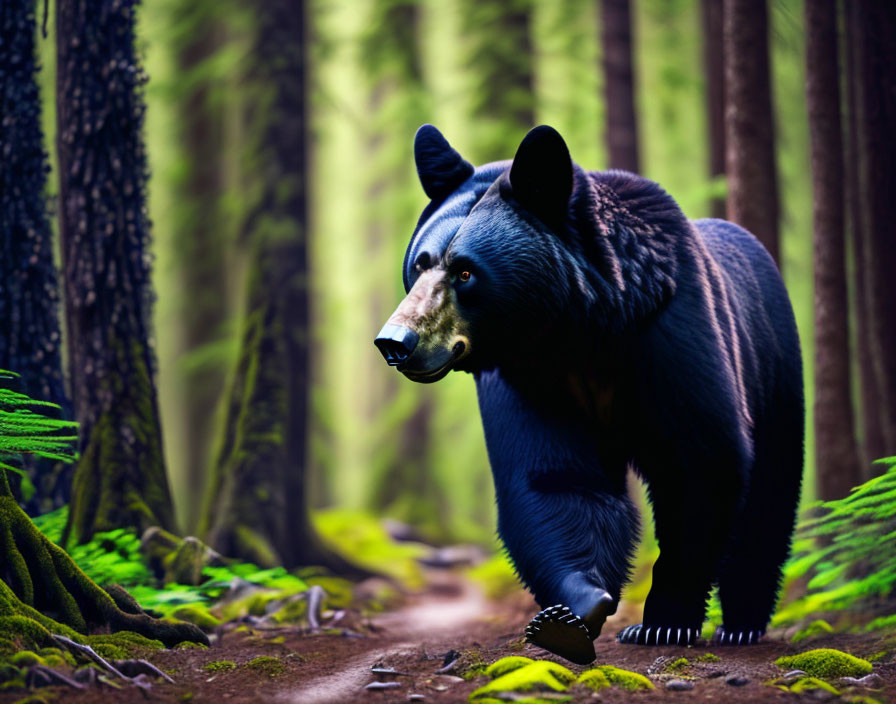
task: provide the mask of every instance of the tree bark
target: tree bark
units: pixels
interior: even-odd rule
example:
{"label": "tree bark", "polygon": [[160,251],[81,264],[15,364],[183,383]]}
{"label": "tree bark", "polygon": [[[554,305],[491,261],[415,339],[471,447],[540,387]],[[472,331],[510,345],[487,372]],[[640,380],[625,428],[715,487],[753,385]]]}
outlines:
{"label": "tree bark", "polygon": [[807,34],[807,103],[810,132],[813,191],[815,313],[815,430],[817,486],[819,499],[831,500],[845,497],[851,488],[862,483],[854,432],[850,378],[848,307],[845,260],[843,175],[844,167],[840,109],[837,22],[837,0],[806,0],[805,11]]}
{"label": "tree bark", "polygon": [[[177,249],[177,267],[181,282],[179,310],[182,355],[188,356],[220,341],[229,316],[226,250],[228,227],[222,215],[220,201],[224,191],[225,116],[220,104],[222,89],[215,90],[216,75],[209,75],[208,63],[221,48],[224,30],[215,14],[215,6],[207,2],[177,4],[172,21],[182,34],[176,46],[176,58],[182,86],[178,100],[180,110],[179,135],[187,167],[180,177],[174,239]],[[179,392],[183,422],[179,444],[185,455],[180,465],[185,475],[185,503],[191,507],[201,504],[205,480],[210,462],[211,443],[215,432],[215,411],[226,383],[226,371],[219,362],[206,360],[181,366]],[[186,529],[192,531],[199,516],[194,512]]]}
{"label": "tree bark", "polygon": [[134,51],[135,0],[73,0],[57,3],[57,75],[58,149],[60,180],[60,222],[71,389],[76,421],[80,422],[80,457],[74,475],[70,514],[63,541],[86,542],[94,533],[128,526],[142,530],[154,524],[172,528],[173,514],[164,464],[154,376],[155,362],[150,326],[150,226],[146,213],[146,158],[142,137],[144,103],[141,94],[144,76]]}
{"label": "tree bark", "polygon": [[768,37],[768,12],[766,0],[724,0],[725,121],[726,127],[726,170],[728,180],[727,218],[751,232],[759,239],[779,265],[779,206],[774,147],[774,120],[771,94]]}
{"label": "tree bark", "polygon": [[[0,234],[0,283],[4,291],[0,299],[0,368],[19,373],[18,390],[30,396],[53,402],[61,407],[63,416],[70,417],[70,407],[65,389],[62,369],[58,279],[53,257],[53,235],[46,207],[46,177],[49,170],[42,132],[40,96],[36,80],[34,3],[30,0],[9,0],[0,14],[0,141]],[[57,508],[68,501],[71,475],[66,466],[51,460],[27,457],[22,462],[37,490],[25,504],[31,513],[41,513]]]}
{"label": "tree bark", "polygon": [[477,163],[511,159],[526,132],[534,126],[534,94],[531,29],[531,0],[461,0],[461,20],[467,43],[468,66],[476,81],[471,91],[471,158]]}
{"label": "tree bark", "polygon": [[[707,121],[709,138],[709,175],[714,179],[725,175],[726,146],[725,141],[725,78],[723,28],[723,6],[720,0],[701,0],[701,11],[703,42],[703,59],[706,82]],[[713,197],[710,203],[710,211],[712,218],[725,218],[725,203],[723,198]]]}
{"label": "tree bark", "polygon": [[872,461],[885,455],[885,442],[883,432],[878,383],[872,358],[869,314],[866,254],[868,234],[861,202],[863,172],[860,166],[858,84],[861,78],[858,72],[858,46],[862,40],[859,26],[858,3],[846,2],[843,6],[845,16],[846,76],[848,114],[845,168],[850,235],[853,257],[853,277],[854,303],[852,309],[855,323],[861,415],[862,467],[866,478],[870,478]]}
{"label": "tree bark", "polygon": [[[872,431],[865,436],[869,456],[896,454],[896,291],[891,284],[896,265],[896,199],[896,142],[892,139],[896,126],[896,47],[893,40],[896,35],[896,7],[892,3],[859,0],[847,4],[850,52],[854,59],[856,152],[859,173],[856,208],[858,216],[855,237],[862,260],[856,262],[856,275],[864,280],[861,294],[864,311],[860,315],[860,348],[868,347],[864,362],[870,363],[871,370],[863,369],[863,392],[871,391],[864,401],[866,428]],[[881,437],[875,437],[879,425]]]}
{"label": "tree bark", "polygon": [[637,173],[640,168],[637,116],[635,106],[635,89],[633,61],[631,8],[629,0],[601,0],[601,33],[605,87],[605,104],[607,116],[606,141],[610,168],[621,169]]}
{"label": "tree bark", "polygon": [[320,565],[342,574],[360,575],[365,573],[325,547],[311,525],[307,507],[306,486],[309,380],[309,281],[307,227],[307,115],[305,3],[292,0],[263,0],[254,4],[257,21],[255,46],[247,84],[250,104],[247,133],[258,141],[250,145],[244,162],[259,184],[258,196],[247,216],[244,232],[252,247],[241,351],[228,399],[223,441],[211,478],[202,526],[210,544],[223,554],[268,566],[279,564],[289,567]]}

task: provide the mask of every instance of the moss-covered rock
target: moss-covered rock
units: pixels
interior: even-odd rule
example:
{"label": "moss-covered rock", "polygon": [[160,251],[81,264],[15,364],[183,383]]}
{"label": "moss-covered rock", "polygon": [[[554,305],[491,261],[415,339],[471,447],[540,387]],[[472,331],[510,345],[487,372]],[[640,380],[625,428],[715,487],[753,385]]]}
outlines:
{"label": "moss-covered rock", "polygon": [[222,623],[221,620],[212,615],[204,604],[188,604],[178,608],[172,612],[172,617],[178,620],[194,624],[204,630],[208,631],[213,629]]}
{"label": "moss-covered rock", "polygon": [[551,692],[565,692],[576,679],[574,674],[566,668],[558,664],[548,661],[535,661],[535,662],[513,670],[493,680],[473,692],[470,696],[470,701],[480,703],[485,699],[493,698],[500,699],[500,695],[504,693]]}
{"label": "moss-covered rock", "polygon": [[810,693],[819,690],[825,691],[835,695],[839,695],[839,691],[827,682],[813,677],[802,677],[789,686],[788,690],[793,693],[798,694]]}
{"label": "moss-covered rock", "polygon": [[687,670],[690,663],[687,658],[681,657],[667,663],[664,667],[664,671],[671,673],[680,673]]}
{"label": "moss-covered rock", "polygon": [[614,666],[606,665],[602,665],[593,669],[600,671],[607,679],[611,685],[625,689],[629,691],[648,690],[654,689],[653,683],[646,677],[638,673],[621,669]]}
{"label": "moss-covered rock", "polygon": [[786,670],[800,669],[813,677],[830,678],[850,676],[859,677],[868,674],[872,671],[872,665],[868,661],[838,650],[825,648],[812,650],[792,656],[783,656],[774,661],[777,666]]}
{"label": "moss-covered rock", "polygon": [[259,656],[246,663],[245,667],[265,674],[270,677],[276,677],[280,675],[285,671],[285,667],[281,661],[277,658],[272,656]]}
{"label": "moss-covered rock", "polygon": [[709,652],[694,658],[694,662],[703,663],[715,663],[721,661],[721,657]]}
{"label": "moss-covered rock", "polygon": [[599,669],[591,669],[582,673],[577,680],[577,684],[580,684],[592,690],[596,691],[610,687],[611,683],[605,674]]}
{"label": "moss-covered rock", "polygon": [[223,560],[220,555],[195,537],[189,536],[182,540],[176,549],[166,561],[165,583],[171,582],[189,585],[200,585],[205,579],[202,573],[205,566],[222,564]]}
{"label": "moss-covered rock", "polygon": [[493,679],[530,664],[536,662],[530,658],[521,656],[510,656],[498,660],[487,667],[484,674]]}
{"label": "moss-covered rock", "polygon": [[157,579],[164,580],[168,562],[180,544],[180,538],[158,526],[151,526],[144,531],[140,539],[140,551],[147,565]]}

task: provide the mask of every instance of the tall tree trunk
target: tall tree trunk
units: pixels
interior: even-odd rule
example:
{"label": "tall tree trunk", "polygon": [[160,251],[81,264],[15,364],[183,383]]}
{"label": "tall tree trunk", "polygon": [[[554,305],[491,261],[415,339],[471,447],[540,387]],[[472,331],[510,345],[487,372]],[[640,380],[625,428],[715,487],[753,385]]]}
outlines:
{"label": "tall tree trunk", "polygon": [[637,118],[635,106],[635,97],[632,43],[632,28],[630,0],[601,0],[601,32],[605,86],[605,104],[607,117],[606,138],[610,168],[621,169],[637,173],[640,169]]}
{"label": "tall tree trunk", "polygon": [[[403,256],[407,233],[412,231],[417,215],[416,177],[408,156],[412,134],[424,119],[422,104],[425,95],[419,47],[420,5],[416,0],[374,0],[367,32],[361,40],[361,62],[370,86],[370,121],[366,159],[375,172],[366,192],[371,211],[368,217],[367,245],[370,259],[386,270]],[[384,426],[376,420],[391,414],[383,412],[386,405],[405,404],[408,393],[414,396],[415,407],[408,418],[403,414],[400,429],[384,427],[390,438],[374,437],[371,446],[373,489],[368,504],[376,512],[387,512],[418,527],[425,522],[432,528],[442,496],[432,467],[428,465],[433,388],[410,389],[401,383],[394,373],[387,373],[380,360],[370,357],[372,392],[366,411],[369,426]],[[381,322],[388,317],[402,291],[398,285],[370,293],[370,335],[375,335]],[[396,501],[408,495],[410,489],[415,499],[406,506],[396,505]],[[382,447],[387,441],[393,447]]]}
{"label": "tall tree trunk", "polygon": [[[707,120],[709,136],[709,174],[713,179],[725,175],[725,82],[723,24],[723,6],[719,0],[701,0],[701,9],[703,44],[703,59],[706,83]],[[725,218],[725,203],[723,198],[715,197],[711,200],[711,216],[717,218]]]}
{"label": "tall tree trunk", "polygon": [[[36,81],[34,0],[8,0],[0,16],[0,118],[0,234],[0,283],[4,291],[0,299],[0,368],[18,372],[18,391],[60,405],[65,415],[70,413],[62,372],[58,279],[53,257],[53,237],[46,205],[46,175],[49,169],[43,141],[39,89]],[[68,500],[70,473],[64,465],[51,460],[27,457],[22,461],[37,490],[27,505],[30,512],[37,513],[57,508]]]}
{"label": "tall tree trunk", "polygon": [[320,565],[344,574],[362,573],[324,546],[311,525],[307,507],[306,484],[309,383],[309,317],[307,217],[307,115],[305,3],[292,0],[261,0],[254,4],[257,24],[255,46],[249,71],[249,123],[247,133],[255,138],[244,161],[247,170],[257,178],[259,193],[248,214],[244,232],[252,246],[243,334],[237,367],[228,396],[222,447],[212,473],[202,525],[210,543],[223,554],[267,565]]}
{"label": "tall tree trunk", "polygon": [[772,105],[769,64],[768,27],[768,10],[766,0],[724,0],[725,121],[726,127],[726,172],[728,176],[727,218],[751,231],[763,244],[779,265],[779,206],[774,147],[774,119]]}
{"label": "tall tree trunk", "polygon": [[462,25],[469,47],[467,52],[469,73],[473,78],[474,84],[471,89],[471,158],[477,163],[511,159],[524,135],[534,124],[534,97],[531,28],[531,0],[460,0]]}
{"label": "tall tree trunk", "polygon": [[[223,45],[224,28],[216,15],[215,3],[202,1],[176,4],[172,21],[179,33],[175,49],[181,88],[178,95],[180,144],[184,152],[186,167],[180,174],[174,238],[178,271],[181,282],[179,308],[182,358],[192,360],[178,368],[182,419],[177,446],[185,455],[176,463],[183,473],[184,501],[187,506],[200,506],[209,463],[216,408],[226,381],[226,373],[217,357],[202,353],[221,339],[229,314],[226,252],[229,230],[221,211],[220,200],[224,193],[225,116],[221,106],[223,89],[215,90],[215,80],[222,76],[209,73],[209,65]],[[199,513],[189,512],[186,530],[193,531]]]}
{"label": "tall tree trunk", "polygon": [[164,464],[154,376],[155,362],[150,329],[150,228],[146,213],[146,159],[142,136],[144,105],[141,92],[145,78],[135,54],[134,37],[137,3],[133,0],[70,0],[57,3],[57,77],[58,149],[60,180],[60,221],[71,388],[76,420],[80,423],[80,456],[73,479],[71,509],[63,540],[74,543],[87,541],[96,532],[132,525],[140,530],[153,525],[172,528],[173,513]]}
{"label": "tall tree trunk", "polygon": [[862,208],[862,171],[860,167],[858,85],[861,78],[858,72],[858,45],[862,42],[859,24],[859,5],[855,2],[846,2],[843,6],[845,16],[846,76],[848,114],[845,168],[844,174],[848,200],[849,226],[853,257],[853,283],[854,297],[853,314],[855,322],[861,417],[862,465],[866,478],[870,478],[872,461],[885,455],[885,444],[880,409],[880,394],[872,357],[869,312],[867,298],[868,280],[866,254],[868,233]]}
{"label": "tall tree trunk", "polygon": [[813,188],[815,303],[815,434],[818,497],[824,501],[841,498],[862,481],[854,432],[850,379],[848,304],[845,263],[843,174],[844,167],[840,109],[837,22],[837,0],[806,0],[805,9],[807,33],[807,105],[809,118]]}
{"label": "tall tree trunk", "polygon": [[[863,391],[874,389],[864,402],[866,426],[873,432],[866,436],[869,454],[891,455],[896,453],[896,290],[891,283],[896,267],[896,198],[896,142],[893,138],[896,126],[896,4],[870,0],[857,0],[847,4],[850,50],[854,59],[856,150],[859,174],[856,205],[860,220],[854,233],[862,259],[856,262],[856,275],[864,280],[861,294],[864,311],[860,313],[860,349],[867,345],[867,357],[871,370],[863,380]],[[880,438],[875,437],[877,426],[875,415],[879,420]],[[879,439],[881,447],[873,446]]]}

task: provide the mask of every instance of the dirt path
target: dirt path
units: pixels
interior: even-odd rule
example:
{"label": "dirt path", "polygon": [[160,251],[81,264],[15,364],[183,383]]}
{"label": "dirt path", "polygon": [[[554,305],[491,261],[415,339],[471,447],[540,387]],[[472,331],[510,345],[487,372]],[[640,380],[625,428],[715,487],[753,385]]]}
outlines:
{"label": "dirt path", "polygon": [[371,641],[372,648],[346,662],[333,662],[331,671],[316,676],[294,690],[283,693],[277,700],[285,704],[326,704],[349,701],[358,696],[371,680],[371,667],[377,663],[404,661],[415,656],[421,649],[436,652],[450,650],[457,640],[471,625],[486,619],[489,614],[489,603],[476,586],[449,573],[435,573],[430,577],[428,589],[402,609],[384,614],[372,621],[388,638],[401,642],[385,644],[376,640]]}

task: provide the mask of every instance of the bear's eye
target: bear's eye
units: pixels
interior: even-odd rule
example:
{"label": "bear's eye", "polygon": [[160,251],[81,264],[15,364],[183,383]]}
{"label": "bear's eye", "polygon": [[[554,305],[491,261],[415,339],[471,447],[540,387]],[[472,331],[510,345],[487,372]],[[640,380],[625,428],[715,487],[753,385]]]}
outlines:
{"label": "bear's eye", "polygon": [[471,276],[471,272],[467,270],[464,270],[459,273],[459,277],[458,277],[461,282],[467,282],[470,280]]}

